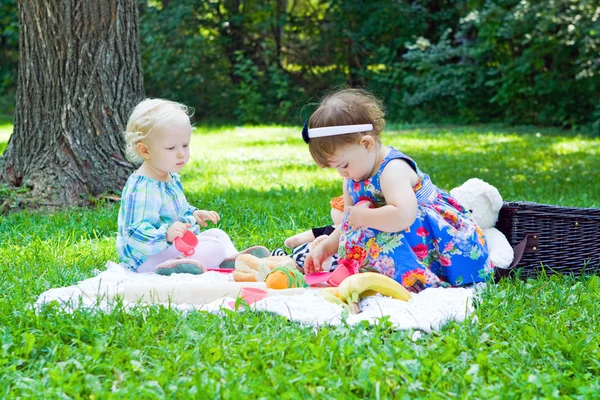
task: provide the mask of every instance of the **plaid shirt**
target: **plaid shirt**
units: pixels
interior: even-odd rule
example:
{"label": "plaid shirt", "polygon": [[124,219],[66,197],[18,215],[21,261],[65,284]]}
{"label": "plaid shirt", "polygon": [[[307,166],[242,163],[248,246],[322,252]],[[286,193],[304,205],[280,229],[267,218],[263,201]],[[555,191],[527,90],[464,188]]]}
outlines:
{"label": "plaid shirt", "polygon": [[192,214],[197,208],[190,206],[185,197],[178,173],[171,174],[172,180],[168,182],[157,181],[134,173],[128,179],[122,192],[121,203],[118,220],[117,250],[120,261],[135,271],[144,262],[151,256],[166,250],[170,245],[166,239],[167,228],[177,221],[191,224],[190,230],[196,234],[200,231]]}

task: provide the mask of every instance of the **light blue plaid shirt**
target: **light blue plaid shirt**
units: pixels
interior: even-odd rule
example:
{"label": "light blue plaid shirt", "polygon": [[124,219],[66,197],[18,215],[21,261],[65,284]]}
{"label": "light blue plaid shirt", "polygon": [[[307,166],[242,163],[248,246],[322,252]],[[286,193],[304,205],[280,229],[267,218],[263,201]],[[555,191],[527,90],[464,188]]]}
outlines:
{"label": "light blue plaid shirt", "polygon": [[116,244],[119,260],[135,271],[144,262],[151,256],[166,250],[170,245],[166,239],[167,228],[177,221],[191,224],[190,230],[198,235],[199,227],[196,223],[193,213],[197,208],[190,206],[185,197],[179,175],[172,173],[170,182],[162,182],[133,173],[128,179],[122,191],[121,204],[118,220],[118,232]]}

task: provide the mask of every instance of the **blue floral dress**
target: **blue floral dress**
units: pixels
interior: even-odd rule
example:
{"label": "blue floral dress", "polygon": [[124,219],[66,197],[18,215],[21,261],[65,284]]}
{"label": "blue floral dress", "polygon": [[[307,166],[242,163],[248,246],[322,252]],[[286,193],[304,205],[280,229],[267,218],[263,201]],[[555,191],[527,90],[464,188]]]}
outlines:
{"label": "blue floral dress", "polygon": [[345,213],[341,228],[342,232],[339,245],[339,253],[341,264],[349,263],[362,271],[373,270],[393,278],[411,291],[419,291],[426,287],[455,286],[487,280],[493,270],[493,266],[488,256],[488,250],[485,238],[480,228],[476,225],[469,212],[448,194],[436,187],[431,181],[428,175],[419,170],[414,160],[392,148],[376,173],[372,178],[359,182],[347,180],[347,191],[355,204],[361,200],[370,200],[377,208],[386,204],[380,185],[380,177],[387,164],[394,159],[402,159],[408,162],[418,175],[419,181],[413,188],[418,204],[416,221],[404,231],[388,233],[365,227],[354,229],[347,222],[349,212]]}

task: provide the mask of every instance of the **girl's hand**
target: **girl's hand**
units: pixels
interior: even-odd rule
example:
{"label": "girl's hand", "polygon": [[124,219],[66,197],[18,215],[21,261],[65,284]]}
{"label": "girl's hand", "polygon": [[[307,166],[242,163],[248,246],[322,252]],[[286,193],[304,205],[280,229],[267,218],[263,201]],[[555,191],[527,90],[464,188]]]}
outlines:
{"label": "girl's hand", "polygon": [[323,237],[319,237],[320,241],[314,246],[308,254],[305,260],[304,265],[304,274],[306,275],[311,274],[315,272],[322,271],[322,264],[326,259],[332,255],[330,251],[327,250],[327,237],[324,239],[320,239]]}
{"label": "girl's hand", "polygon": [[373,203],[366,200],[362,200],[355,205],[351,207],[349,211],[348,222],[353,228],[357,229],[363,226],[367,225],[368,209],[373,207]]}
{"label": "girl's hand", "polygon": [[190,226],[190,225],[191,224],[178,221],[174,223],[167,229],[166,236],[166,240],[171,243],[178,237],[182,237],[187,230]]}
{"label": "girl's hand", "polygon": [[210,221],[215,224],[220,220],[220,217],[218,213],[214,211],[202,210],[196,210],[193,214],[197,223],[198,224],[203,227],[206,227],[207,225],[206,221]]}

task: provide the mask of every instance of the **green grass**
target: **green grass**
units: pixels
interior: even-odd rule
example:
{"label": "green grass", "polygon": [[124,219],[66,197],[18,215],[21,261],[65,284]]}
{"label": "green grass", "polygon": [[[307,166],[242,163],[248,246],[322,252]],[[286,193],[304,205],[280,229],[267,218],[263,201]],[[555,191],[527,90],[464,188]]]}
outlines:
{"label": "green grass", "polygon": [[[37,314],[30,308],[41,292],[88,278],[108,260],[116,260],[115,239],[118,205],[104,203],[92,209],[76,209],[50,214],[33,210],[13,213],[0,220],[0,398],[312,398],[597,398],[600,387],[599,310],[600,280],[596,277],[576,278],[555,277],[526,281],[506,281],[487,289],[472,320],[451,324],[414,342],[411,332],[393,332],[385,321],[378,327],[307,328],[277,316],[258,313],[235,314],[219,317],[201,312],[185,314],[161,306],[126,312],[118,305],[110,314],[83,309],[67,316],[52,305]],[[342,191],[337,173],[315,167],[296,129],[281,127],[235,128],[214,129],[198,128],[192,144],[193,159],[181,175],[190,203],[221,212],[220,227],[229,233],[239,248],[255,244],[279,247],[287,235],[328,222],[328,200]],[[510,129],[494,126],[436,128],[395,126],[384,136],[384,141],[411,155],[440,187],[449,189],[476,175],[496,186],[506,200],[525,200],[570,206],[599,207],[600,140],[584,135],[532,128]],[[0,127],[0,150],[5,147],[11,127],[6,124]]]}

